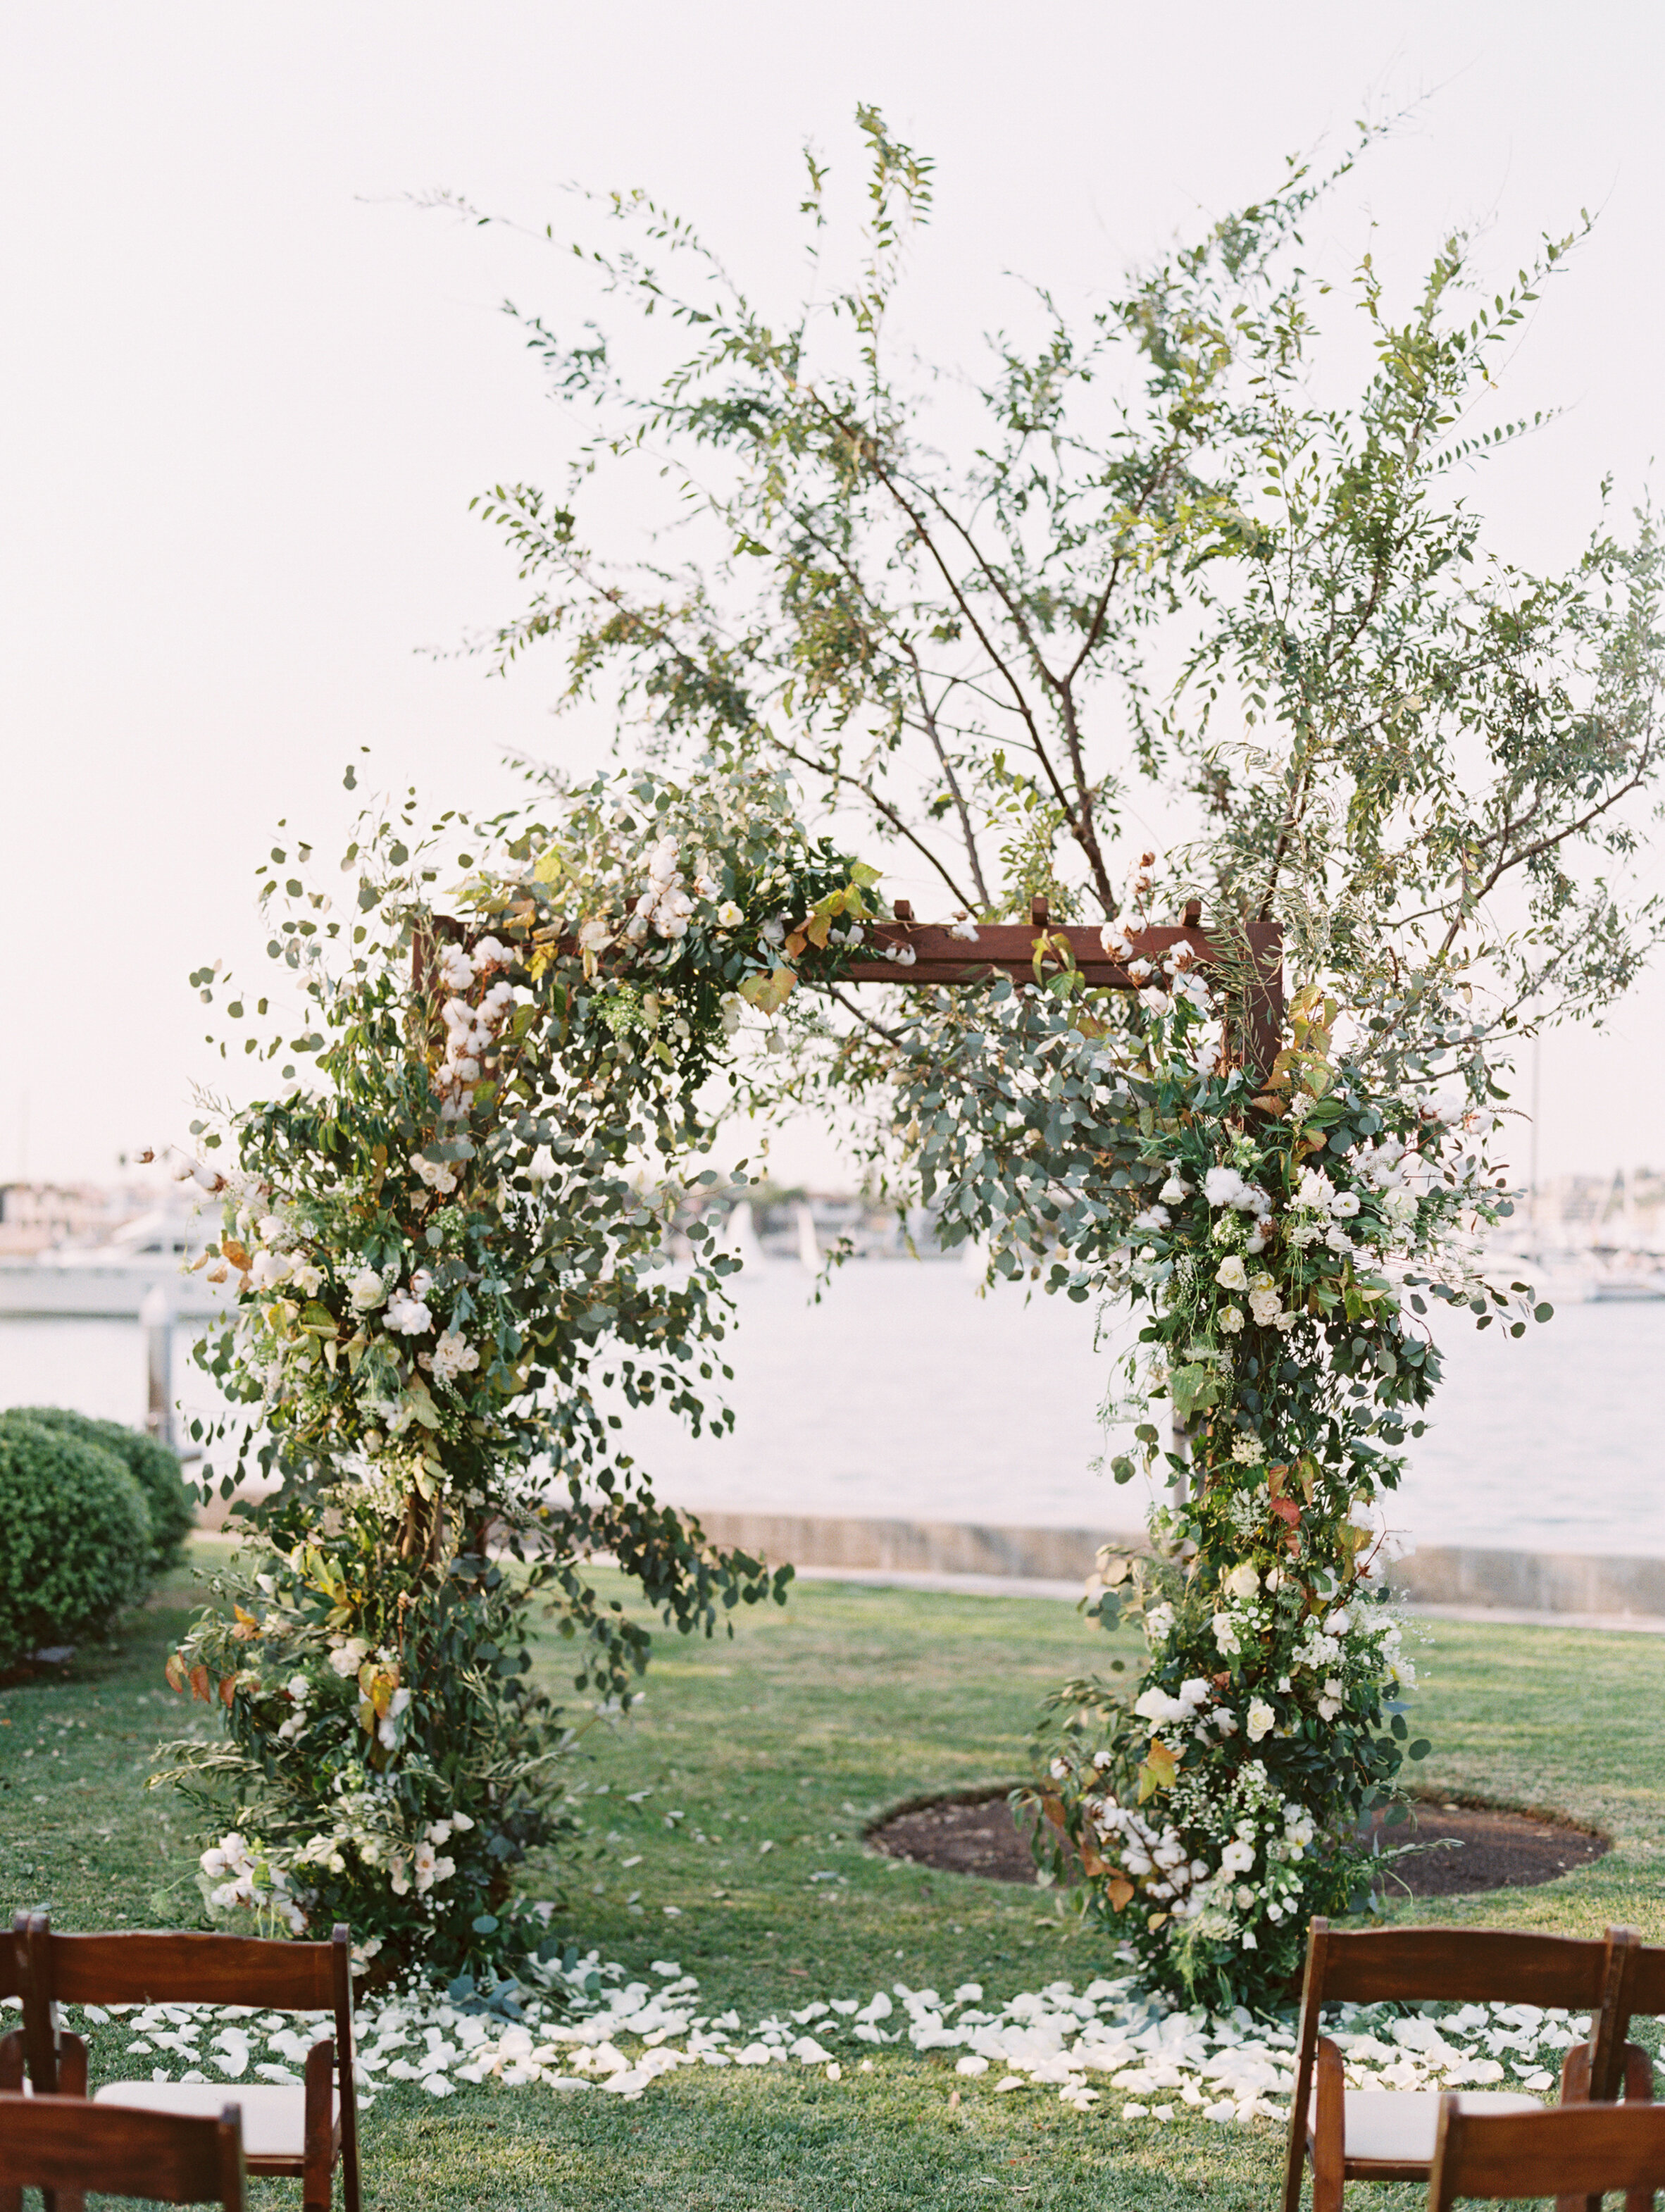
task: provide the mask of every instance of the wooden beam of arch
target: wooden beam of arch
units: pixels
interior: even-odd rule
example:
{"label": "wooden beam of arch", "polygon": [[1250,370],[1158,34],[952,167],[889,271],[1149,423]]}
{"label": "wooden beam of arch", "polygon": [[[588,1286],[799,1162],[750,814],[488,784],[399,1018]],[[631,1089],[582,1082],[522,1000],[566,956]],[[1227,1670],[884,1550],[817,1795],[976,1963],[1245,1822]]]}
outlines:
{"label": "wooden beam of arch", "polygon": [[[986,979],[992,969],[1022,981],[1036,980],[1037,949],[1055,973],[1067,945],[1070,962],[1090,986],[1133,991],[1143,987],[1124,963],[1109,958],[1102,947],[1100,926],[1054,924],[1043,897],[1032,901],[1030,924],[977,924],[975,943],[948,926],[918,923],[907,901],[896,902],[894,921],[870,924],[866,935],[873,946],[913,952],[906,965],[879,956],[850,963],[841,981],[880,981],[907,986],[969,985]],[[1249,995],[1243,1036],[1234,1042],[1265,1078],[1280,1047],[1284,1011],[1282,932],[1277,922],[1250,923],[1243,932],[1255,979]],[[1191,945],[1201,967],[1215,963],[1219,952],[1201,925],[1200,902],[1188,903],[1181,925],[1151,926],[1127,934],[1135,957],[1154,961],[1182,942]]]}
{"label": "wooden beam of arch", "polygon": [[[1037,952],[1054,973],[1068,961],[1091,986],[1133,991],[1144,987],[1125,963],[1111,959],[1103,949],[1099,926],[1053,923],[1044,898],[1036,897],[1028,924],[977,924],[975,941],[954,933],[969,926],[920,923],[906,900],[896,902],[894,920],[866,924],[864,933],[873,956],[850,960],[836,979],[842,983],[880,982],[905,988],[974,986],[999,971],[1020,982],[1036,980]],[[1252,1064],[1264,1080],[1281,1045],[1284,1012],[1282,933],[1277,922],[1257,922],[1242,928],[1254,973],[1242,1036],[1230,1040],[1236,1055]],[[525,937],[534,911],[529,904],[473,929],[451,916],[436,916],[413,945],[413,980],[419,989],[432,990],[434,945],[443,939],[470,945],[483,936]],[[1180,925],[1150,926],[1127,933],[1135,957],[1155,960],[1182,942],[1191,945],[1200,966],[1215,964],[1221,954],[1201,924],[1200,902],[1191,902]],[[560,952],[576,957],[577,939],[561,938]],[[906,963],[885,956],[894,951],[913,954]]]}

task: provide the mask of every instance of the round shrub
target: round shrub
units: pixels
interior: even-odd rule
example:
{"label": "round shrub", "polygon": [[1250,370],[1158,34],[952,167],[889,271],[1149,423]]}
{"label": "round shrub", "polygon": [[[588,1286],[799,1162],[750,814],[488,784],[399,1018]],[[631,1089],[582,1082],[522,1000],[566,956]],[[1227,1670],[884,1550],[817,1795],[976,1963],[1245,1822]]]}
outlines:
{"label": "round shrub", "polygon": [[95,1419],[65,1408],[26,1407],[0,1416],[0,1420],[21,1419],[58,1431],[116,1454],[138,1484],[149,1507],[152,1532],[151,1573],[159,1575],[176,1565],[195,1520],[195,1498],[181,1480],[179,1455],[149,1435],[110,1420]]}
{"label": "round shrub", "polygon": [[141,1595],[149,1579],[153,1548],[151,1521],[144,1495],[119,1458],[97,1445],[12,1414],[0,1420],[0,1662],[9,1663],[40,1647],[74,1642],[106,1626],[118,1610]]}

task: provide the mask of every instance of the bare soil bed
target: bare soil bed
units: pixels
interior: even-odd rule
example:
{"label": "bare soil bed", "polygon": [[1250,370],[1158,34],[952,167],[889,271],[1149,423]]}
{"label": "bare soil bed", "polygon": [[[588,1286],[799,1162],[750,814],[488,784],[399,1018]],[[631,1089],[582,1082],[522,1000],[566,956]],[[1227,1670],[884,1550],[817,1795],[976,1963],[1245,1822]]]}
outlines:
{"label": "bare soil bed", "polygon": [[[1430,1897],[1542,1884],[1601,1856],[1611,1847],[1605,1838],[1535,1815],[1450,1803],[1418,1803],[1407,1825],[1381,1832],[1381,1847],[1385,1852],[1407,1843],[1437,1845],[1383,1869],[1384,1884],[1392,1893]],[[866,1840],[887,1855],[937,1869],[1013,1883],[1034,1883],[1036,1872],[1029,1844],[1035,1815],[1025,1814],[1020,1828],[1003,1791],[969,1798],[954,1797],[907,1808],[869,1828]]]}

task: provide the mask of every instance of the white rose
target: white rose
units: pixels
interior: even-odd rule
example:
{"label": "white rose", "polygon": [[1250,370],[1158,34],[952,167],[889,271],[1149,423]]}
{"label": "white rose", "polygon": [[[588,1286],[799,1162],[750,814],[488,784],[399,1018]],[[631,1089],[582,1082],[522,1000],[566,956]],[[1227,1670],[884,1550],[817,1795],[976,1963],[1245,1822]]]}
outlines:
{"label": "white rose", "polygon": [[1249,1286],[1249,1279],[1243,1261],[1238,1255],[1229,1255],[1223,1261],[1216,1272],[1215,1281],[1220,1287],[1235,1291],[1245,1291]]}
{"label": "white rose", "polygon": [[349,1299],[355,1313],[368,1314],[385,1302],[387,1293],[381,1275],[367,1267],[355,1276],[349,1285]]}
{"label": "white rose", "polygon": [[1256,1698],[1249,1705],[1246,1723],[1246,1733],[1250,1741],[1259,1741],[1270,1733],[1276,1723],[1275,1711],[1266,1700]]}
{"label": "white rose", "polygon": [[1233,1568],[1224,1578],[1222,1587],[1227,1595],[1234,1599],[1245,1601],[1257,1596],[1261,1586],[1259,1575],[1252,1565],[1245,1562]]}
{"label": "white rose", "polygon": [[739,926],[744,921],[743,910],[733,900],[725,902],[718,909],[716,919],[720,926],[729,928]]}
{"label": "white rose", "polygon": [[338,1676],[345,1679],[356,1674],[368,1655],[368,1644],[361,1638],[346,1640],[331,1652],[329,1663]]}
{"label": "white rose", "polygon": [[1241,1331],[1244,1324],[1244,1317],[1240,1309],[1228,1305],[1220,1310],[1218,1318],[1220,1328],[1228,1334],[1236,1334]]}
{"label": "white rose", "polygon": [[1359,1200],[1356,1193],[1349,1190],[1335,1191],[1328,1201],[1332,1218],[1343,1218],[1356,1216],[1359,1211]]}

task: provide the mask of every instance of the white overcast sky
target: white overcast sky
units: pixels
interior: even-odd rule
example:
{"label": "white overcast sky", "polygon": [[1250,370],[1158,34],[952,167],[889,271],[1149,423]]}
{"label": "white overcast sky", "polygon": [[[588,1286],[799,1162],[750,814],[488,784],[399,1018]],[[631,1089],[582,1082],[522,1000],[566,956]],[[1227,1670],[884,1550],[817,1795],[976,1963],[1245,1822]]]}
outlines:
{"label": "white overcast sky", "polygon": [[[0,1176],[108,1176],[120,1151],[184,1133],[191,1079],[208,1072],[188,969],[216,957],[260,968],[250,879],[280,814],[324,845],[346,830],[342,763],[368,744],[373,780],[475,806],[508,793],[501,748],[601,757],[604,727],[549,722],[555,664],[532,659],[507,682],[420,653],[513,610],[513,570],[466,502],[494,480],[557,478],[570,436],[497,306],[507,293],[568,328],[589,303],[548,249],[414,210],[403,197],[442,185],[531,224],[562,218],[564,182],[643,187],[694,216],[762,292],[790,297],[803,140],[854,173],[854,107],[867,100],[938,160],[938,215],[920,250],[919,334],[949,354],[1012,312],[1011,270],[1083,303],[1127,264],[1275,182],[1285,152],[1345,143],[1352,118],[1427,94],[1427,106],[1314,228],[1313,251],[1344,268],[1376,225],[1377,258],[1407,282],[1451,224],[1486,225],[1482,258],[1509,276],[1537,237],[1597,211],[1597,233],[1538,313],[1511,371],[1515,403],[1569,409],[1526,458],[1476,486],[1497,546],[1531,561],[1571,556],[1609,468],[1624,500],[1641,492],[1656,447],[1665,316],[1665,15],[1654,0],[1337,7],[1332,0],[1153,8],[1108,0],[1027,10],[985,0],[798,9],[748,0],[629,6],[236,0],[11,0],[0,30],[6,339],[0,358],[4,518],[0,584],[0,932],[9,1015],[0,1030]],[[1604,1037],[1564,1032],[1543,1048],[1542,1171],[1665,1161],[1657,1124],[1665,988],[1653,977]],[[819,1138],[777,1143],[779,1170],[836,1176]]]}

